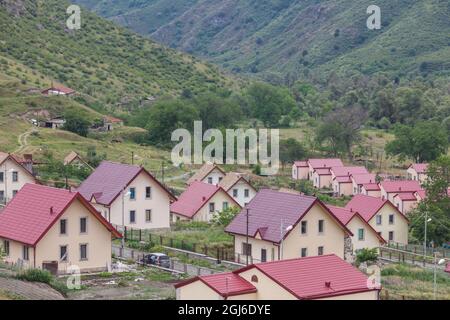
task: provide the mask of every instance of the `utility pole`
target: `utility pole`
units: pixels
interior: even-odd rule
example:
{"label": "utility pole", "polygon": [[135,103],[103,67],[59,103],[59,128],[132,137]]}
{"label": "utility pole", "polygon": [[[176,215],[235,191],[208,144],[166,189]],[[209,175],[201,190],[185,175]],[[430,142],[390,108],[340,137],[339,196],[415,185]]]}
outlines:
{"label": "utility pole", "polygon": [[163,159],[162,164],[162,182],[164,185],[165,181],[165,163]]}
{"label": "utility pole", "polygon": [[246,209],[246,264],[248,267],[249,263],[249,251],[248,253],[249,245],[249,209]]}
{"label": "utility pole", "polygon": [[428,217],[428,211],[426,211],[425,215],[425,219],[424,236],[424,263],[426,262],[427,248],[427,233]]}
{"label": "utility pole", "polygon": [[122,191],[122,234],[121,245],[123,250],[125,246],[125,207],[124,209],[125,203],[125,194],[124,194],[126,187],[124,187],[124,188]]}
{"label": "utility pole", "polygon": [[132,151],[132,159],[131,164],[134,165],[134,151]]}
{"label": "utility pole", "polygon": [[283,260],[283,236],[284,236],[283,232],[284,226],[284,222],[283,218],[281,218],[280,231],[280,240],[281,238],[280,249],[279,260]]}

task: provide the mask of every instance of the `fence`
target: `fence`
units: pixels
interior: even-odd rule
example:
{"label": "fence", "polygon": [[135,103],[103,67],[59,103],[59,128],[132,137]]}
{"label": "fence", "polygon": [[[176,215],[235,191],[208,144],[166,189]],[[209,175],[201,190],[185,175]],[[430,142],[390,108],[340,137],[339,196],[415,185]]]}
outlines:
{"label": "fence", "polygon": [[[379,258],[386,261],[393,262],[404,263],[419,266],[426,268],[433,268],[434,266],[435,260],[434,256],[424,256],[422,250],[422,254],[412,252],[394,248],[388,247],[380,247],[379,254]],[[438,266],[439,270],[445,267],[443,266]],[[438,258],[441,259],[441,257]]]}
{"label": "fence", "polygon": [[[412,253],[420,255],[424,255],[424,249],[423,245],[410,244],[406,245],[390,241],[387,246],[388,248],[392,248],[398,250],[406,251]],[[425,255],[429,255],[431,257],[433,256],[435,252],[439,253],[439,257],[442,258],[450,258],[450,249],[448,249],[441,247],[437,247],[435,248],[426,248],[425,253]]]}
{"label": "fence", "polygon": [[[190,276],[198,276],[209,275],[222,272],[211,269],[203,267],[193,265],[181,262],[171,258],[170,263],[170,268],[164,270],[171,271],[186,274]],[[139,263],[143,260],[144,256],[150,254],[148,253],[128,248],[122,248],[118,246],[113,246],[112,249],[113,254],[117,257],[119,257]],[[163,267],[159,269],[164,269]]]}

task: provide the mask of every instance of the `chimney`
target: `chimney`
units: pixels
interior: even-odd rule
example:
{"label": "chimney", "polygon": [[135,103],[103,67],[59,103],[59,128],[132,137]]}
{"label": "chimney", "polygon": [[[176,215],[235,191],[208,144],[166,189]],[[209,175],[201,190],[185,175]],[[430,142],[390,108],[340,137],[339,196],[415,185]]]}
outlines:
{"label": "chimney", "polygon": [[50,214],[53,215],[54,214],[54,210],[52,205],[50,208]]}
{"label": "chimney", "polygon": [[331,282],[327,281],[326,283],[325,281],[325,287],[327,288],[331,288]]}
{"label": "chimney", "polygon": [[27,162],[32,163],[33,161],[33,155],[31,154],[25,154],[23,155],[25,162]]}
{"label": "chimney", "polygon": [[202,199],[202,201],[206,201],[206,197],[203,196]]}
{"label": "chimney", "polygon": [[402,191],[402,189],[403,188],[399,187],[399,191]]}

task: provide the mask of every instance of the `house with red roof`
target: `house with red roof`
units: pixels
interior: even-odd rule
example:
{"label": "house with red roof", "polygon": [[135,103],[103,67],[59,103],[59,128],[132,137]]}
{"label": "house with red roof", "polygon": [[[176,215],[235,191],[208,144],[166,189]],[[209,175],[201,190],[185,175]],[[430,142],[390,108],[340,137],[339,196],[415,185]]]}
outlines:
{"label": "house with red roof", "polygon": [[361,192],[362,195],[366,195],[368,196],[381,198],[381,189],[378,183],[367,183],[362,185]]}
{"label": "house with red roof", "polygon": [[345,166],[340,159],[308,159],[309,173],[309,178],[313,183],[314,187],[319,189],[326,188],[332,188],[332,177],[331,168],[341,167]]}
{"label": "house with red roof", "polygon": [[419,163],[415,164],[411,164],[408,168],[407,171],[408,179],[411,180],[417,181],[421,184],[422,184],[427,180],[428,174],[427,176],[428,164],[426,163]]}
{"label": "house with red roof", "polygon": [[236,202],[238,202],[241,207],[245,206],[253,199],[257,192],[256,190],[249,181],[243,174],[234,172],[229,172],[219,183],[218,185],[225,190],[228,194],[234,198]]}
{"label": "house with red roof", "polygon": [[328,205],[328,207],[334,214],[354,235],[350,237],[351,241],[351,245],[347,253],[354,255],[360,250],[365,248],[369,249],[378,248],[382,245],[387,243],[385,239],[356,211],[350,210],[344,208],[333,206]]}
{"label": "house with red roof", "polygon": [[307,161],[295,161],[292,167],[292,178],[295,180],[308,180],[309,178],[309,166]]}
{"label": "house with red roof", "polygon": [[170,209],[172,222],[183,221],[188,220],[206,222],[210,222],[215,214],[231,207],[236,207],[241,208],[238,202],[231,196],[220,186],[198,181],[193,181],[188,187],[175,202],[171,204]]}
{"label": "house with red roof", "polygon": [[77,190],[86,199],[113,225],[127,227],[144,230],[149,229],[165,229],[170,228],[170,203],[176,200],[176,198],[169,189],[160,182],[148,171],[144,168],[139,166],[103,161],[81,185]]}
{"label": "house with red roof", "polygon": [[175,284],[177,300],[379,300],[381,285],[370,280],[365,274],[335,255],[324,255],[315,257],[299,258],[287,260],[255,264],[231,272],[197,277]]}
{"label": "house with red roof", "polygon": [[11,200],[24,185],[28,183],[38,183],[32,171],[32,160],[28,161],[12,154],[0,152],[0,204],[4,204]]}
{"label": "house with red roof", "polygon": [[225,176],[226,172],[220,168],[220,167],[215,164],[209,163],[205,163],[187,182],[188,186],[189,185],[196,181],[207,183],[214,185],[218,185]]}
{"label": "house with red roof", "polygon": [[70,88],[66,87],[62,85],[53,85],[53,83],[51,87],[46,89],[41,92],[42,94],[47,96],[56,95],[68,96],[73,95],[77,92],[76,91]]}
{"label": "house with red roof", "polygon": [[0,243],[6,255],[5,262],[19,265],[26,268],[47,269],[54,272],[65,273],[73,266],[79,267],[82,272],[101,271],[108,270],[111,265],[112,254],[111,250],[112,239],[121,237],[120,233],[107,221],[103,218],[99,212],[77,192],[32,184],[26,184],[0,214]]}
{"label": "house with red roof", "polygon": [[335,167],[331,168],[332,179],[333,191],[336,196],[349,196],[353,195],[353,187],[352,189],[353,183],[351,177],[352,175],[363,174],[369,174],[368,170],[365,167],[357,166],[355,167]]}
{"label": "house with red roof", "polygon": [[404,214],[406,215],[416,208],[419,202],[418,200],[415,192],[410,192],[412,193],[400,193],[394,196],[393,200],[393,204]]}
{"label": "house with red roof", "polygon": [[352,189],[353,195],[362,194],[364,185],[376,183],[376,174],[366,173],[364,174],[352,174],[350,178],[351,178],[352,182]]}
{"label": "house with red roof", "polygon": [[355,195],[352,199],[344,208],[350,211],[357,212],[384,240],[391,242],[395,242],[403,244],[408,244],[409,220],[392,202],[386,199],[379,198],[362,195]]}
{"label": "house with red roof", "polygon": [[384,199],[387,199],[393,203],[394,201],[394,197],[399,194],[412,194],[422,189],[420,182],[412,180],[408,181],[409,180],[403,180],[399,181],[384,181],[380,182],[381,197]]}
{"label": "house with red roof", "polygon": [[353,233],[317,198],[294,193],[263,189],[253,199],[233,220],[224,230],[234,237],[236,261],[243,263],[248,261],[259,262],[273,261],[301,257],[331,254],[344,258],[344,238]]}

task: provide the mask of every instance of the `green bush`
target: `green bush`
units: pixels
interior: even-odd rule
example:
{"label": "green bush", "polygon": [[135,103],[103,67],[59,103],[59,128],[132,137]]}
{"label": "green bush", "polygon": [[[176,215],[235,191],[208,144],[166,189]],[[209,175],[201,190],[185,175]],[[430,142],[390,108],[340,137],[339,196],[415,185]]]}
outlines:
{"label": "green bush", "polygon": [[38,282],[43,283],[50,284],[53,278],[52,274],[48,271],[47,270],[35,269],[30,269],[23,271],[18,274],[17,277],[20,280],[31,282]]}
{"label": "green bush", "polygon": [[378,257],[378,253],[377,248],[370,249],[364,248],[357,252],[356,259],[356,263],[359,264],[365,262],[373,262],[377,261]]}

